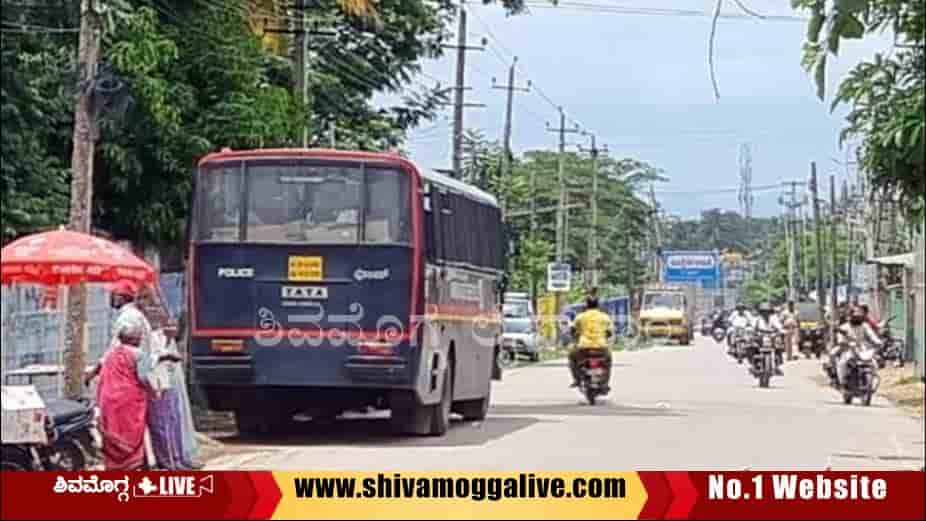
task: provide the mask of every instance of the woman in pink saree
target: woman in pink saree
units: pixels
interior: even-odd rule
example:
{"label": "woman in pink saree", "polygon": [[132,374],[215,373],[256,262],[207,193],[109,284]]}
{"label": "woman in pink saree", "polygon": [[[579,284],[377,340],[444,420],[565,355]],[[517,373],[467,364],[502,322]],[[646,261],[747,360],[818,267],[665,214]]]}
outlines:
{"label": "woman in pink saree", "polygon": [[142,325],[135,327],[127,322],[117,333],[118,341],[112,346],[100,365],[100,381],[97,388],[97,403],[100,410],[100,428],[103,439],[103,452],[105,470],[132,470],[142,468],[145,462],[145,437],[148,391],[138,374],[139,347],[142,337]]}
{"label": "woman in pink saree", "polygon": [[[98,372],[100,379],[97,388],[97,402],[100,412],[100,429],[103,439],[103,457],[105,470],[133,470],[143,468],[146,462],[145,443],[146,421],[150,391],[142,378],[150,359],[139,349],[146,328],[140,313],[137,318],[133,316],[125,317],[117,322],[116,340],[104,357],[91,378]],[[176,361],[177,357],[165,354],[159,361],[169,360]]]}

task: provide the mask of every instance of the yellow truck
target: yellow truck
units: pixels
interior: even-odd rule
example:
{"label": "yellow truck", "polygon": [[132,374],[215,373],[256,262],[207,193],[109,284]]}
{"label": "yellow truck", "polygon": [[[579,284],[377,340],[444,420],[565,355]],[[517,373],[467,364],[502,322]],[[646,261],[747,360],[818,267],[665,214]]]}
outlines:
{"label": "yellow truck", "polygon": [[670,339],[677,340],[683,345],[688,345],[694,340],[694,327],[696,300],[696,288],[692,286],[676,285],[653,284],[645,287],[642,298],[640,313],[640,332],[644,339]]}

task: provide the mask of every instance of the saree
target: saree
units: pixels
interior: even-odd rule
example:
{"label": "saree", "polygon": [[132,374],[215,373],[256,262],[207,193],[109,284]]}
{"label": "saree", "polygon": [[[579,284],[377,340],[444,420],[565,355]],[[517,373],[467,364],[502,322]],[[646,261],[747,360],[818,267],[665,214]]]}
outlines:
{"label": "saree", "polygon": [[[155,459],[159,468],[170,470],[192,470],[196,447],[189,405],[182,373],[182,366],[173,362],[156,363],[147,378],[156,395],[150,398],[147,423]],[[151,356],[156,360],[164,354],[176,354],[176,344],[168,339],[159,331],[155,331],[151,339]]]}
{"label": "saree", "polygon": [[105,470],[130,470],[142,467],[145,462],[145,436],[148,394],[137,372],[138,351],[122,343],[112,347],[103,360],[100,373],[100,380],[97,390],[97,403],[100,410],[100,429],[103,440],[103,457]]}

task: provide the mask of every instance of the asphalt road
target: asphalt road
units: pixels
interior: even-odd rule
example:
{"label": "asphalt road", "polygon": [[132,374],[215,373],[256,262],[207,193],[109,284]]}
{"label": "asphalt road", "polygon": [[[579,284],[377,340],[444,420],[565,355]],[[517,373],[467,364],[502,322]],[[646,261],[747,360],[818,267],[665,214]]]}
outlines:
{"label": "asphalt road", "polygon": [[390,433],[386,415],[351,417],[325,426],[307,422],[292,434],[254,439],[224,438],[228,453],[210,461],[209,468],[252,470],[443,470],[516,471],[768,469],[881,469],[918,470],[924,466],[924,421],[909,417],[878,396],[870,407],[843,405],[839,394],[818,384],[819,361],[803,361],[786,364],[784,377],[773,378],[771,389],[760,389],[745,368],[726,356],[723,348],[708,339],[699,338],[694,347],[659,347],[615,355],[611,397],[596,406],[586,405],[577,391],[570,388],[565,359],[511,370],[493,388],[493,406],[489,417],[484,423],[456,422],[444,438],[398,437]]}

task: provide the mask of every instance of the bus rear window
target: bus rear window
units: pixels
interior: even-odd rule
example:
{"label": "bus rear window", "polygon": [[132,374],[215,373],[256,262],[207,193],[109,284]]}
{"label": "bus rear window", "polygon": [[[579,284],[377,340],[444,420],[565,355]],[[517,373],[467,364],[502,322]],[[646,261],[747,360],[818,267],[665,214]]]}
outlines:
{"label": "bus rear window", "polygon": [[[410,240],[410,192],[408,176],[398,169],[371,166],[319,164],[289,160],[277,162],[262,160],[245,164],[245,182],[241,183],[240,169],[215,168],[205,173],[203,194],[201,198],[203,220],[199,240],[324,244],[408,244]],[[243,237],[239,237],[240,199],[246,190],[247,215]]]}
{"label": "bus rear window", "polygon": [[236,242],[239,238],[242,185],[242,176],[240,163],[226,163],[219,166],[204,168],[199,183],[201,187],[199,194],[199,210],[198,214],[199,228],[198,238],[205,241],[228,242]]}

